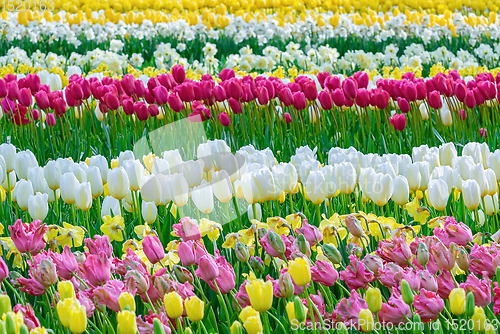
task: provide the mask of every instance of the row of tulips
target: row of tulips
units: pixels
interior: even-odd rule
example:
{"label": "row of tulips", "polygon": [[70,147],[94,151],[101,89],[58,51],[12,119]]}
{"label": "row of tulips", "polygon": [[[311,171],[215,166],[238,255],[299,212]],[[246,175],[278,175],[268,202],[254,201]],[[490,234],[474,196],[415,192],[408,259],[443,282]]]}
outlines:
{"label": "row of tulips", "polygon": [[173,226],[173,240],[167,244],[161,242],[153,229],[137,234],[138,240],[128,240],[121,244],[123,255],[118,255],[109,236],[79,237],[79,244],[53,248],[53,227],[36,220],[28,224],[19,220],[9,228],[10,236],[2,241],[21,256],[16,261],[0,259],[2,288],[0,331],[7,334],[28,333],[48,333],[47,328],[60,333],[212,333],[345,333],[352,332],[432,333],[497,332],[500,307],[500,271],[498,267],[500,252],[497,233],[485,242],[465,224],[447,216],[432,218],[433,230],[424,236],[415,228],[397,223],[394,219],[360,212],[353,214],[324,218],[319,227],[312,225],[300,214],[269,218],[264,222],[253,220],[242,230],[226,231],[219,227],[216,234],[207,231],[203,222],[186,217]]}
{"label": "row of tulips", "polygon": [[[148,131],[159,128],[182,118],[194,123],[202,122],[209,137],[227,139],[234,151],[250,142],[259,147],[271,146],[274,151],[282,150],[286,156],[291,156],[294,149],[305,144],[315,146],[319,139],[321,152],[333,146],[349,147],[354,146],[365,151],[389,150],[404,153],[423,143],[434,145],[446,141],[465,142],[480,139],[491,144],[497,143],[497,83],[500,77],[487,72],[463,79],[456,70],[424,80],[406,72],[401,80],[375,78],[371,80],[367,72],[358,72],[352,77],[345,78],[325,72],[314,76],[299,76],[293,82],[272,77],[236,77],[233,70],[223,70],[217,79],[205,74],[199,81],[187,80],[182,65],[176,65],[167,73],[153,77],[125,75],[121,80],[106,77],[101,80],[72,75],[68,86],[59,91],[52,91],[35,73],[19,79],[11,74],[0,80],[0,94],[4,120],[1,129],[4,141],[9,137],[16,146],[32,149],[43,162],[50,156],[54,159],[70,149],[69,140],[77,142],[70,155],[79,160],[81,152],[89,157],[94,147],[109,157],[129,148]],[[352,135],[346,136],[341,130],[350,128]]]}

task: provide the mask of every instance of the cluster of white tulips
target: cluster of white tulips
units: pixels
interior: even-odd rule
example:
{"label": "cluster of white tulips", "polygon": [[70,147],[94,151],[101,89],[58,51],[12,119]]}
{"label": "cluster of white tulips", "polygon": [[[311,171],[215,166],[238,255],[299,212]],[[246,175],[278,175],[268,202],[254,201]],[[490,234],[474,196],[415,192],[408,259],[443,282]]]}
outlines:
{"label": "cluster of white tulips", "polygon": [[61,198],[63,202],[84,211],[88,211],[96,198],[101,206],[101,197],[104,193],[100,216],[124,214],[122,210],[133,212],[142,211],[143,220],[150,223],[155,221],[158,213],[157,207],[171,205],[181,208],[189,203],[189,197],[202,214],[212,213],[216,204],[214,197],[224,205],[232,200],[234,195],[248,202],[250,216],[257,218],[261,213],[260,206],[250,206],[270,201],[284,202],[286,194],[296,194],[300,190],[306,200],[318,205],[341,194],[360,196],[363,202],[371,201],[381,207],[387,204],[391,198],[396,205],[403,206],[408,202],[412,193],[426,192],[428,203],[439,212],[445,210],[452,192],[461,193],[466,207],[471,210],[482,208],[481,217],[499,212],[498,195],[498,182],[500,178],[500,150],[491,153],[487,145],[473,142],[465,145],[459,157],[454,143],[447,143],[437,147],[422,146],[413,148],[412,156],[405,154],[363,154],[352,147],[348,149],[332,148],[328,154],[328,161],[324,164],[317,160],[315,151],[306,146],[297,149],[289,162],[277,162],[271,149],[257,150],[251,145],[242,148],[234,154],[223,140],[214,140],[197,146],[197,160],[183,161],[179,150],[166,151],[157,156],[153,154],[137,158],[132,151],[124,151],[110,163],[102,155],[93,156],[78,164],[71,159],[59,159],[48,162],[43,168],[39,165],[33,153],[28,150],[18,152],[12,144],[0,144],[0,179],[3,191],[12,192],[11,199],[34,219],[45,220],[50,204]]}

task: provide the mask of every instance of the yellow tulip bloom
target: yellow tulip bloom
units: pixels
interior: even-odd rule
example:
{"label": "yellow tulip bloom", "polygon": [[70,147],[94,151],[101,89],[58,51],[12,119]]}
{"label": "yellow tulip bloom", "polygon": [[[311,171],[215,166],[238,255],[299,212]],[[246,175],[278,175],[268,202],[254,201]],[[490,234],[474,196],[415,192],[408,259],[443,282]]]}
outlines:
{"label": "yellow tulip bloom", "polygon": [[117,314],[118,329],[120,334],[136,334],[137,332],[137,326],[136,321],[135,312],[131,311],[122,311]]}
{"label": "yellow tulip bloom", "polygon": [[247,280],[246,285],[246,290],[248,294],[251,304],[254,309],[259,312],[265,312],[271,308],[273,300],[273,286],[271,281],[264,281],[260,279],[256,279],[254,280]]}
{"label": "yellow tulip bloom", "polygon": [[165,306],[167,314],[171,319],[176,319],[182,316],[184,308],[183,307],[183,302],[182,298],[176,291],[165,294],[164,299]]}
{"label": "yellow tulip bloom", "polygon": [[188,298],[187,298],[185,302],[185,306],[187,315],[192,322],[197,322],[202,320],[204,316],[204,307],[205,303],[196,296],[192,296]]}
{"label": "yellow tulip bloom", "polygon": [[130,293],[126,292],[122,292],[120,295],[118,300],[120,307],[121,310],[124,311],[126,306],[127,306],[131,309],[129,310],[135,312],[136,308],[134,297]]}
{"label": "yellow tulip bloom", "polygon": [[305,286],[309,283],[311,279],[311,275],[310,264],[306,259],[302,258],[298,258],[289,262],[289,272],[292,277],[297,285],[301,286]]}

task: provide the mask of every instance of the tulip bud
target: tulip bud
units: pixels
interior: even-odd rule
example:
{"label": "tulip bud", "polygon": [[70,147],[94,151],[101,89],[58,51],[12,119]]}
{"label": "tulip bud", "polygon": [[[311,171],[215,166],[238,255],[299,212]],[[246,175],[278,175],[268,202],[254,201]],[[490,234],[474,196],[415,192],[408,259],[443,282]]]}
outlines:
{"label": "tulip bud", "polygon": [[8,312],[6,315],[5,323],[6,333],[7,334],[16,334],[16,324],[13,312]]}
{"label": "tulip bud", "polygon": [[248,261],[250,257],[249,251],[247,246],[243,243],[239,241],[238,241],[235,246],[235,253],[238,260],[244,263]]}
{"label": "tulip bud", "polygon": [[302,254],[308,254],[309,250],[310,252],[309,245],[303,234],[299,234],[297,238],[297,242],[299,250]]}
{"label": "tulip bud", "polygon": [[475,311],[475,303],[474,296],[472,292],[468,292],[466,300],[465,309],[465,314],[467,317],[471,317],[474,315]]}
{"label": "tulip bud", "polygon": [[323,244],[322,247],[323,254],[327,257],[327,259],[333,263],[334,264],[340,264],[342,261],[342,257],[340,253],[336,247],[334,245],[330,244]]}
{"label": "tulip bud", "polygon": [[0,334],[6,334],[5,323],[5,322],[0,320]]}
{"label": "tulip bud", "polygon": [[294,294],[294,287],[293,282],[291,276],[288,272],[286,272],[279,276],[279,285],[280,291],[284,299],[285,298],[289,298],[293,296]]}
{"label": "tulip bud", "polygon": [[260,274],[264,273],[264,265],[262,261],[259,257],[252,256],[250,259],[249,263],[252,268],[256,273]]}
{"label": "tulip bud", "polygon": [[[270,244],[277,253],[281,255],[285,253],[286,248],[283,240],[280,235],[279,235],[272,230],[268,232],[268,237]],[[260,233],[260,228],[259,231]]]}
{"label": "tulip bud", "polygon": [[69,298],[75,298],[75,293],[73,285],[70,281],[60,281],[57,286],[59,294],[60,300],[63,300]]}
{"label": "tulip bud", "polygon": [[0,294],[0,318],[5,314],[12,311],[11,300],[9,296],[5,294]]}
{"label": "tulip bud", "polygon": [[361,309],[358,316],[359,320],[358,321],[363,332],[368,333],[372,332],[374,328],[374,320],[373,315],[371,311],[367,309]]}
{"label": "tulip bud", "polygon": [[424,324],[421,321],[421,319],[418,313],[413,313],[412,322],[413,322],[413,326],[412,334],[419,334],[423,333],[424,328]]}
{"label": "tulip bud", "polygon": [[153,322],[154,334],[165,334],[165,329],[164,331],[163,325],[160,320],[159,318],[154,318]]}
{"label": "tulip bud", "polygon": [[366,302],[367,302],[369,310],[374,313],[376,313],[380,311],[382,306],[382,298],[380,289],[371,287],[367,290],[365,297]]}
{"label": "tulip bud", "polygon": [[484,309],[481,307],[475,307],[475,311],[471,319],[473,323],[473,330],[475,333],[479,332],[483,332],[485,331],[486,323],[486,317]]}
{"label": "tulip bud", "polygon": [[304,322],[306,318],[306,314],[301,300],[298,296],[295,296],[294,300],[294,304],[295,316],[299,323],[303,323]]}
{"label": "tulip bud", "polygon": [[417,252],[417,260],[420,265],[424,266],[428,263],[429,259],[429,253],[427,245],[423,242],[421,242],[418,247]]}
{"label": "tulip bud", "polygon": [[466,297],[465,290],[461,288],[456,288],[451,291],[449,296],[450,310],[452,314],[457,315],[462,315],[465,311]]}
{"label": "tulip bud", "polygon": [[413,305],[412,304],[414,300],[414,296],[410,286],[408,282],[404,279],[401,282],[401,292],[404,302],[409,305]]}
{"label": "tulip bud", "polygon": [[240,322],[235,320],[230,328],[230,330],[231,334],[243,334],[243,328]]}
{"label": "tulip bud", "polygon": [[345,219],[345,223],[348,230],[354,237],[358,237],[358,238],[362,236],[364,232],[360,222],[354,215],[348,215]]}
{"label": "tulip bud", "polygon": [[[469,268],[470,263],[470,259],[469,255],[464,249],[460,249],[457,259],[457,263],[460,269],[467,271]],[[498,271],[500,267],[497,267],[497,274],[498,272]]]}
{"label": "tulip bud", "polygon": [[188,327],[184,329],[183,333],[186,334],[193,334],[192,330],[190,330],[192,329]]}
{"label": "tulip bud", "polygon": [[174,265],[173,267],[173,271],[178,281],[182,284],[186,282],[188,282],[193,283],[194,279],[190,271],[183,267],[178,265]]}
{"label": "tulip bud", "polygon": [[267,230],[264,228],[259,228],[258,231],[258,236],[259,240],[264,237],[267,233]]}
{"label": "tulip bud", "polygon": [[347,249],[348,253],[353,254],[359,258],[361,257],[363,251],[357,244],[351,243],[347,246]]}

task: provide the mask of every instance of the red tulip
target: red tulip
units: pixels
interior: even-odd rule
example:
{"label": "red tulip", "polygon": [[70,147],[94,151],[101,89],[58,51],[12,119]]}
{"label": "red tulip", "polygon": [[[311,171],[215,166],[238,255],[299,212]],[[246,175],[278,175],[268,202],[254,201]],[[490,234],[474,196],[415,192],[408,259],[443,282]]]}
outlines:
{"label": "red tulip", "polygon": [[440,109],[442,106],[442,102],[441,97],[438,91],[431,91],[428,96],[427,98],[429,106],[435,109]]}
{"label": "red tulip", "polygon": [[256,90],[256,94],[258,102],[261,105],[267,105],[269,102],[269,95],[267,90],[266,87],[258,87]]}
{"label": "red tulip", "polygon": [[345,105],[346,100],[343,91],[339,88],[338,88],[334,90],[332,94],[332,99],[334,103],[337,107],[341,107]]}
{"label": "red tulip", "polygon": [[325,110],[331,110],[333,106],[333,101],[331,96],[329,92],[325,90],[324,90],[320,92],[318,96],[318,100],[320,101],[321,107]]}
{"label": "red tulip", "polygon": [[401,111],[402,112],[406,114],[407,113],[410,111],[410,106],[408,101],[404,98],[399,97],[397,100],[398,105]]}
{"label": "red tulip", "polygon": [[217,116],[220,122],[223,126],[229,126],[231,122],[230,119],[229,115],[225,112],[223,112],[218,115]]}
{"label": "red tulip", "polygon": [[120,102],[117,95],[114,94],[110,92],[104,96],[104,100],[107,107],[112,110],[117,110],[120,106]]}
{"label": "red tulip", "polygon": [[152,104],[148,106],[148,112],[151,117],[155,117],[159,115],[159,111],[158,106],[157,104]]}
{"label": "red tulip", "polygon": [[134,95],[135,91],[135,81],[136,81],[133,75],[129,74],[128,74],[124,76],[121,81],[121,86],[123,90],[126,94],[130,96]]}
{"label": "red tulip", "polygon": [[242,113],[242,109],[241,105],[239,101],[233,98],[229,98],[228,101],[228,103],[231,109],[235,114],[239,114]]}
{"label": "red tulip", "polygon": [[474,93],[472,90],[468,90],[464,99],[464,102],[466,106],[470,109],[472,109],[476,106],[476,102],[475,98]]}
{"label": "red tulip", "polygon": [[183,110],[184,108],[184,106],[180,98],[177,93],[173,93],[168,96],[167,101],[170,108],[176,112],[179,112]]}
{"label": "red tulip", "polygon": [[32,102],[32,97],[30,88],[22,88],[19,92],[19,103],[25,107],[27,107],[31,106]]}
{"label": "red tulip", "polygon": [[352,78],[350,77],[348,78],[342,82],[342,89],[346,98],[350,100],[354,100],[357,94],[357,88],[358,90],[357,82]]}
{"label": "red tulip", "polygon": [[172,74],[173,77],[178,84],[182,84],[185,80],[186,73],[184,68],[183,65],[178,64],[178,65],[173,66],[171,70]]}
{"label": "red tulip", "polygon": [[391,124],[394,126],[395,130],[399,131],[403,131],[406,125],[406,118],[404,114],[395,114],[395,115],[389,118]]}
{"label": "red tulip", "polygon": [[168,92],[166,88],[164,86],[160,85],[153,89],[153,94],[157,103],[160,105],[164,105],[167,104],[168,96]]}
{"label": "red tulip", "polygon": [[364,108],[368,107],[370,103],[370,95],[368,91],[364,88],[360,88],[357,92],[357,94],[355,98],[355,102],[359,107]]}
{"label": "red tulip", "polygon": [[298,91],[293,94],[293,104],[296,110],[302,110],[306,109],[306,100],[305,96],[303,92]]}
{"label": "red tulip", "polygon": [[148,109],[145,103],[141,101],[142,102],[136,102],[134,106],[135,112],[137,117],[140,121],[144,121],[147,120],[149,116]]}
{"label": "red tulip", "polygon": [[53,127],[56,125],[56,121],[55,117],[53,113],[47,113],[46,117],[46,121],[48,125],[48,126]]}
{"label": "red tulip", "polygon": [[286,87],[285,87],[280,90],[279,89],[278,96],[279,100],[287,107],[293,104],[293,96],[291,91],[290,88]]}
{"label": "red tulip", "polygon": [[291,115],[289,113],[285,112],[284,115],[284,117],[286,124],[290,124],[292,121]]}

